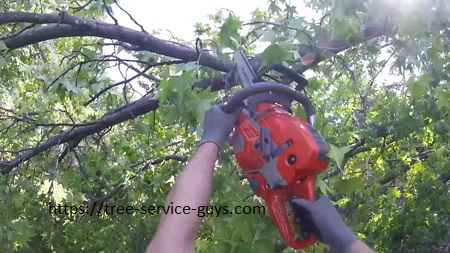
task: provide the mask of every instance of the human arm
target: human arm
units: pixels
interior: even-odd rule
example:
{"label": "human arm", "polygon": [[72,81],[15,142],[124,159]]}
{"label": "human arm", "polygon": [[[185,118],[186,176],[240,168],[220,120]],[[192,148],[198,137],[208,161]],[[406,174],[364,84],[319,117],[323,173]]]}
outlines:
{"label": "human arm", "polygon": [[[170,193],[167,199],[168,204],[173,202],[173,206],[188,206],[192,208],[196,208],[207,205],[212,189],[212,180],[214,169],[214,165],[217,159],[218,146],[212,143],[206,143],[201,145],[186,167],[177,179],[174,187]],[[194,211],[188,214],[162,214],[156,234],[148,248],[147,252],[151,253],[166,252],[183,252],[190,253],[194,251],[194,242],[200,223],[200,219]]]}
{"label": "human arm", "polygon": [[[166,205],[179,206],[186,206],[198,210],[198,207],[207,205],[212,191],[212,181],[215,163],[217,160],[218,152],[225,142],[229,134],[232,130],[234,123],[237,117],[237,113],[229,114],[225,113],[217,105],[206,112],[203,124],[203,134],[199,143],[199,147],[193,157],[183,171],[177,178],[175,186],[169,194]],[[148,253],[173,252],[190,253],[194,251],[194,243],[201,220],[194,211],[188,214],[162,214],[160,220],[156,233],[146,252]]]}
{"label": "human arm", "polygon": [[336,209],[331,203],[328,197],[324,196],[316,201],[309,201],[302,199],[294,199],[292,203],[296,216],[301,226],[308,227],[308,231],[314,231],[318,236],[320,240],[329,246],[332,252],[341,253],[372,253],[374,252],[365,244],[357,239],[357,238],[352,231],[343,221]]}

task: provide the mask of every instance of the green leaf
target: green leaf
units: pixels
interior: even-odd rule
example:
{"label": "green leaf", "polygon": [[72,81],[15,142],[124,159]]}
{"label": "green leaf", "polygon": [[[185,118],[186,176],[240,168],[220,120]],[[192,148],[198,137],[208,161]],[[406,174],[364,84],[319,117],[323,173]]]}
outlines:
{"label": "green leaf", "polygon": [[441,36],[437,36],[433,41],[432,47],[428,50],[428,56],[429,56],[432,63],[433,69],[437,69],[441,72],[443,67],[444,62],[441,57],[441,54],[444,49],[445,43],[445,39]]}
{"label": "green leaf", "polygon": [[178,73],[179,70],[180,72],[185,71],[190,71],[197,70],[199,68],[199,64],[198,66],[197,62],[190,62],[188,63],[176,65],[176,69]]}
{"label": "green leaf", "polygon": [[321,177],[317,177],[316,180],[316,184],[318,188],[323,195],[329,195],[327,194],[332,193],[332,191],[327,184]]}
{"label": "green leaf", "polygon": [[196,101],[195,111],[196,113],[196,118],[198,122],[203,122],[203,118],[206,111],[211,108],[212,105],[214,101],[212,100],[214,99],[206,98],[204,99],[200,99]]}
{"label": "green leaf", "polygon": [[444,111],[445,110],[449,110],[450,108],[450,90],[439,89],[438,92],[437,100],[437,104],[440,110]]}
{"label": "green leaf", "polygon": [[359,177],[352,177],[354,178],[342,179],[338,179],[334,184],[334,188],[338,194],[348,194],[361,191],[363,189],[364,185],[364,184],[363,180]]}
{"label": "green leaf", "polygon": [[79,86],[75,86],[75,82],[66,79],[62,79],[64,80],[61,80],[61,83],[65,88],[67,90],[74,93],[76,95],[82,94],[81,93],[81,87]]}
{"label": "green leaf", "polygon": [[283,47],[278,44],[272,44],[263,51],[262,56],[264,63],[265,66],[274,64],[281,63],[289,58],[290,54],[289,50],[288,49]]}
{"label": "green leaf", "polygon": [[219,38],[219,42],[230,48],[235,49],[239,48],[240,40],[240,36],[239,32],[241,25],[241,21],[235,16],[231,14],[229,14],[228,18],[227,18],[222,26],[221,26],[219,34],[218,33]]}
{"label": "green leaf", "polygon": [[332,32],[331,37],[334,39],[340,39],[348,41],[353,41],[359,38],[360,30],[360,25],[357,19],[352,17],[342,16],[343,17],[337,16],[336,16],[332,18],[331,24],[332,28]]}
{"label": "green leaf", "polygon": [[427,74],[423,75],[422,75],[418,80],[410,82],[408,88],[409,91],[413,98],[420,99],[424,97],[427,92],[429,88],[429,85],[433,79],[433,77],[431,75]]}
{"label": "green leaf", "polygon": [[4,42],[5,41],[0,41],[0,53],[4,51],[7,51],[8,49],[8,48]]}
{"label": "green leaf", "polygon": [[211,106],[214,100],[211,92],[206,90],[200,91],[192,88],[193,78],[193,71],[185,71],[181,76],[177,76],[166,80],[161,81],[160,88],[160,100],[165,116],[165,120],[171,121],[188,123],[192,127],[196,127],[196,124],[200,123],[204,114]]}
{"label": "green leaf", "polygon": [[28,242],[35,234],[34,228],[30,222],[26,220],[14,220],[12,225],[14,236],[13,234],[15,240],[17,244],[22,245]]}
{"label": "green leaf", "polygon": [[7,63],[7,61],[4,56],[3,53],[4,51],[5,53],[8,49],[8,48],[3,41],[0,41],[0,67],[1,67]]}
{"label": "green leaf", "polygon": [[352,148],[352,146],[351,145],[342,147],[338,147],[332,144],[330,144],[330,150],[328,154],[328,157],[332,159],[336,162],[339,169],[342,170],[343,163],[346,153],[348,153]]}
{"label": "green leaf", "polygon": [[259,240],[255,242],[254,247],[255,251],[253,252],[270,253],[274,252],[275,247],[271,240]]}

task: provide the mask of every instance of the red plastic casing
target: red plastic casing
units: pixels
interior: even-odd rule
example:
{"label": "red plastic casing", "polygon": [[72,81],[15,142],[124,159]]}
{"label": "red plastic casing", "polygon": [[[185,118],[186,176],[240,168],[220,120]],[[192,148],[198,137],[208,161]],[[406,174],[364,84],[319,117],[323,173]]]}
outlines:
{"label": "red plastic casing", "polygon": [[[244,174],[251,183],[256,194],[263,198],[274,222],[287,245],[296,249],[301,249],[314,244],[317,240],[315,235],[311,234],[305,239],[298,239],[297,226],[289,212],[290,198],[301,198],[311,200],[315,200],[315,175],[327,169],[328,163],[326,156],[328,146],[312,127],[303,119],[295,117],[278,105],[267,103],[262,103],[256,106],[256,122],[243,113],[239,117],[232,143],[240,143],[234,146],[236,159]],[[266,162],[257,146],[260,141],[260,131],[257,125],[268,130],[273,141],[279,147],[288,142],[290,146],[284,149],[282,153],[276,157],[276,167],[285,184],[281,186],[270,188],[260,171]],[[288,157],[296,156],[295,162],[288,163]]]}

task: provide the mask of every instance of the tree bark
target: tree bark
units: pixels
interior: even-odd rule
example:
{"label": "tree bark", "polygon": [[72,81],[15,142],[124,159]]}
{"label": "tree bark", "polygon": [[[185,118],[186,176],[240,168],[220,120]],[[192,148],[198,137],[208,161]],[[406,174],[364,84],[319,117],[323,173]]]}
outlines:
{"label": "tree bark", "polygon": [[[135,30],[118,25],[110,24],[93,20],[87,20],[72,16],[63,12],[59,14],[39,14],[16,12],[9,12],[5,13],[0,13],[0,25],[20,22],[38,24],[48,24],[46,25],[29,29],[13,37],[4,40],[5,45],[11,50],[49,40],[66,37],[90,36],[116,40],[138,46],[140,49],[171,57],[188,61],[194,61],[199,58],[196,50],[187,46],[181,46],[170,41],[163,40],[144,32]],[[231,63],[223,61],[212,55],[207,53],[202,53],[199,64],[215,69],[219,71],[228,72],[231,68]]]}

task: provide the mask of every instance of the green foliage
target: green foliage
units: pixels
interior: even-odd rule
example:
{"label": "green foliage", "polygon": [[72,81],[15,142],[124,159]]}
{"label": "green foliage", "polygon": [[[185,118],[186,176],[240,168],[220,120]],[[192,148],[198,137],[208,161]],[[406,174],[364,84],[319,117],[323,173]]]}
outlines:
{"label": "green foliage", "polygon": [[193,126],[201,122],[204,114],[212,105],[214,98],[211,92],[194,90],[193,91],[192,84],[194,80],[192,76],[194,72],[185,72],[181,75],[161,81],[161,85],[160,100],[163,107],[162,109],[166,115],[168,121],[172,123],[176,122],[181,123],[187,123]]}
{"label": "green foliage", "polygon": [[272,44],[263,51],[262,56],[262,57],[264,61],[264,65],[269,66],[273,64],[276,64],[281,63],[286,60],[290,58],[290,53],[288,49],[278,44]]}
{"label": "green foliage", "polygon": [[239,31],[241,27],[241,22],[238,17],[237,17],[230,13],[224,22],[220,29],[220,31],[218,34],[218,41],[225,46],[230,48],[232,49],[238,49],[241,43],[240,40],[240,35]]}
{"label": "green foliage", "polygon": [[345,156],[348,152],[352,150],[352,146],[338,147],[337,147],[334,145],[330,144],[330,150],[328,154],[328,157],[334,160],[336,163],[338,167],[338,168],[342,170],[344,160]]}
{"label": "green foliage", "polygon": [[[303,17],[303,9],[296,9],[284,0],[268,0],[267,9],[255,11],[250,21],[223,10],[212,16],[209,22],[196,24],[196,34],[202,37],[204,47],[222,59],[229,59],[230,49],[244,48],[250,56],[261,52],[265,65],[282,63],[295,69],[302,67],[298,45],[308,52],[328,41],[361,42],[361,25],[381,22],[387,26],[386,36],[360,44],[336,56],[322,48],[323,57],[330,57],[305,74],[311,79],[307,91],[317,109],[317,129],[331,145],[329,170],[317,177],[317,193],[331,195],[345,220],[359,236],[378,252],[443,252],[449,238],[450,182],[450,91],[449,38],[448,29],[442,27],[448,20],[449,4],[445,1],[430,1],[309,0],[305,3],[318,17]],[[112,194],[110,202],[117,205],[146,205],[163,203],[184,163],[163,159],[170,155],[189,156],[196,147],[197,132],[204,112],[214,103],[223,99],[223,93],[194,89],[193,82],[216,76],[217,72],[192,64],[155,68],[145,73],[162,81],[153,83],[141,78],[127,87],[121,86],[110,90],[92,104],[84,105],[92,95],[114,83],[105,64],[87,63],[55,81],[57,77],[76,62],[100,58],[110,52],[99,44],[110,41],[92,38],[65,38],[8,52],[0,39],[0,107],[11,109],[25,121],[17,122],[0,109],[0,160],[12,159],[15,154],[7,152],[35,146],[43,139],[71,129],[67,126],[45,127],[36,123],[78,123],[89,122],[148,93],[160,99],[160,109],[84,139],[61,162],[56,160],[66,146],[58,146],[22,165],[19,170],[0,178],[0,252],[143,252],[155,232],[160,217],[147,215],[79,217],[49,215],[48,202],[73,205]],[[282,246],[278,233],[268,216],[251,215],[245,216],[234,215],[205,218],[196,244],[197,252],[295,252]],[[214,191],[210,205],[261,205],[261,200],[252,196],[248,182],[240,180],[230,150],[226,149],[221,155],[214,181]],[[50,13],[76,6],[76,1],[4,1],[0,3],[0,11],[24,11]],[[93,1],[88,7],[75,14],[82,17],[104,19],[103,1]],[[169,59],[149,52],[139,51],[128,55],[139,60],[154,63]],[[8,34],[19,27],[1,25],[0,33]],[[304,252],[326,252],[325,246],[317,245]],[[354,146],[355,136],[364,141],[360,151]],[[118,184],[124,187],[113,195]]]}

